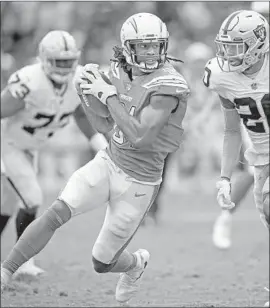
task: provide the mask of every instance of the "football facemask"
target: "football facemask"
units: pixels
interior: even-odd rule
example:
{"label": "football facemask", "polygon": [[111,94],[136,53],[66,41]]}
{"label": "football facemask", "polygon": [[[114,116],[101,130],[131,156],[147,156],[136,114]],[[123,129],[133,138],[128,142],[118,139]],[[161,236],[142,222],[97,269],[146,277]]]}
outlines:
{"label": "football facemask", "polygon": [[226,72],[230,72],[237,71],[242,72],[257,63],[265,52],[269,51],[269,25],[263,16],[256,12],[250,11],[239,11],[235,12],[225,19],[221,26],[220,30],[215,41],[217,52],[216,54],[219,65],[222,70]]}
{"label": "football facemask", "polygon": [[131,59],[135,66],[139,66],[140,70],[147,72],[150,72],[156,69],[165,62],[166,53],[168,41],[161,39],[159,40],[146,40],[126,41],[127,47],[130,51],[130,55]]}
{"label": "football facemask", "polygon": [[[121,31],[121,38],[123,53],[128,64],[138,67],[142,72],[151,72],[165,63],[168,45],[169,34],[166,26],[156,15],[145,13],[140,13],[132,16],[123,24]],[[142,47],[144,44],[146,48],[152,45],[151,51],[147,50],[145,53]]]}
{"label": "football facemask", "polygon": [[61,84],[66,82],[73,76],[78,63],[78,60],[80,56],[80,52],[77,48],[75,40],[70,34],[64,31],[51,31],[44,37],[40,43],[39,48],[39,57],[43,65],[44,70],[48,77],[54,81]]}

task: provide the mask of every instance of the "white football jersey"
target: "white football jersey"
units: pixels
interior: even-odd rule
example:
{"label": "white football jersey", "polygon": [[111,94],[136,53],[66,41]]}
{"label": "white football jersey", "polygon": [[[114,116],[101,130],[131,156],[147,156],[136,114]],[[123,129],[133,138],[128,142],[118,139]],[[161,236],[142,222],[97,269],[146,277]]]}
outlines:
{"label": "white football jersey", "polygon": [[239,114],[248,133],[251,143],[251,147],[247,150],[246,157],[252,165],[261,165],[269,163],[269,132],[270,110],[269,83],[269,53],[267,53],[262,67],[258,73],[254,78],[250,78],[241,73],[235,72],[223,72],[219,66],[216,58],[211,59],[207,64],[205,68],[205,73],[203,81],[207,87],[226,99],[230,100],[234,105]]}
{"label": "white football jersey", "polygon": [[[55,134],[55,132],[67,125],[70,117],[80,103],[74,84],[74,79],[69,81],[61,90],[55,88],[52,83],[45,74],[40,62],[32,65],[26,66],[11,75],[8,81],[7,87],[13,97],[23,99],[25,103],[25,108],[14,115],[2,120],[2,138],[7,139],[22,149],[38,149],[45,144],[47,140]],[[78,65],[75,76],[81,72],[82,67]]]}

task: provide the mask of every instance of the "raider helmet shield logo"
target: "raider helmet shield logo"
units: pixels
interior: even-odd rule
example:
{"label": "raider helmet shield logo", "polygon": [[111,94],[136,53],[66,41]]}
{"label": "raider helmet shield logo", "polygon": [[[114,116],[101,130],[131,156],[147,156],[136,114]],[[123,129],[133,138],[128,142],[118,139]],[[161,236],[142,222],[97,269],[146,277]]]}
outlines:
{"label": "raider helmet shield logo", "polygon": [[263,25],[259,25],[254,31],[255,36],[262,42],[264,42],[266,38],[266,29]]}

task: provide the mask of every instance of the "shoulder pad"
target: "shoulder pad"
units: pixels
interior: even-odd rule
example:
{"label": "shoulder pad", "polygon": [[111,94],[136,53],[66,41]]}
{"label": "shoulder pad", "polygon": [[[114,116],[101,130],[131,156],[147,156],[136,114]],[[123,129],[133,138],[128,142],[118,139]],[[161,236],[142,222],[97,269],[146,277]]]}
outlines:
{"label": "shoulder pad", "polygon": [[189,94],[190,91],[186,81],[177,71],[173,69],[174,70],[161,69],[163,70],[160,70],[159,74],[155,73],[153,73],[153,77],[141,86],[151,91],[155,95],[169,95],[178,97],[182,97]]}
{"label": "shoulder pad", "polygon": [[231,73],[223,72],[219,66],[219,65],[216,58],[212,58],[214,59],[209,60],[205,66],[203,80],[204,85],[210,89],[216,92],[222,96],[224,96],[224,90],[226,93],[226,89],[230,83],[230,79],[233,78],[233,73]]}

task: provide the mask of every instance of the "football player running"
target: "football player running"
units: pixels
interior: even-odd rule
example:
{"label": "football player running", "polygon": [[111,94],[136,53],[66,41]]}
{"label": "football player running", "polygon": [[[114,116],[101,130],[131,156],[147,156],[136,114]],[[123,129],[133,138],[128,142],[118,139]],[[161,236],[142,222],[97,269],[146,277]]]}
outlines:
{"label": "football player running", "polygon": [[254,200],[263,223],[269,230],[269,125],[270,115],[269,80],[269,25],[265,18],[257,12],[243,10],[235,12],[228,16],[222,24],[216,39],[217,52],[216,57],[208,62],[205,68],[204,83],[208,88],[218,93],[220,97],[225,121],[221,174],[221,178],[217,183],[218,192],[217,201],[224,211],[234,208],[234,204],[231,200],[231,176],[238,161],[241,144],[241,120],[247,131],[252,145],[245,151],[245,156],[249,164],[254,167]]}
{"label": "football player running", "polygon": [[[213,228],[212,238],[214,245],[218,248],[223,249],[227,249],[231,247],[232,241],[232,228],[233,216],[243,202],[244,198],[252,186],[254,181],[253,170],[253,166],[246,166],[246,163],[243,164],[243,158],[241,163],[243,168],[241,173],[232,183],[231,200],[235,203],[235,207],[230,210],[222,211],[215,221]],[[251,10],[255,11],[263,15],[269,23],[269,2],[251,2]],[[241,152],[241,155],[249,144],[250,142],[246,132],[244,128],[242,129],[243,145]]]}
{"label": "football player running", "polygon": [[[80,52],[73,37],[65,31],[50,31],[41,41],[39,45],[39,62],[22,68],[11,75],[5,88],[1,94],[1,186],[1,190],[4,195],[1,206],[1,235],[14,209],[8,197],[8,191],[13,189],[21,203],[16,219],[17,240],[26,228],[36,217],[38,208],[42,205],[42,191],[37,179],[35,165],[39,149],[58,131],[67,125],[71,116],[73,115],[79,127],[87,138],[95,142],[101,142],[101,148],[107,147],[107,140],[93,129],[86,117],[77,94],[73,79],[76,74],[78,75],[82,69],[78,64]],[[17,272],[33,275],[41,274],[43,270],[35,265],[32,258]]]}
{"label": "football player running", "polygon": [[[25,262],[43,249],[57,230],[74,216],[94,209],[103,205],[107,205],[105,220],[92,250],[92,260],[95,271],[99,273],[121,273],[116,289],[116,300],[121,303],[127,303],[138,291],[142,275],[151,255],[143,248],[131,254],[126,248],[138,229],[158,191],[165,158],[169,153],[177,150],[181,142],[183,133],[182,122],[185,115],[189,89],[183,77],[168,63],[167,50],[169,35],[165,24],[157,16],[146,13],[138,13],[127,19],[121,29],[121,39],[122,47],[115,48],[115,60],[111,65],[110,75],[111,85],[105,82],[98,70],[97,65],[89,64],[85,66],[81,76],[77,81],[78,93],[86,111],[99,131],[110,131],[113,126],[114,130],[107,149],[99,151],[93,160],[75,172],[71,177],[57,199],[47,211],[29,226],[4,262],[1,274],[1,288],[6,285],[14,272]],[[99,116],[90,109],[92,98],[99,98],[101,104],[108,108],[110,115]]]}

